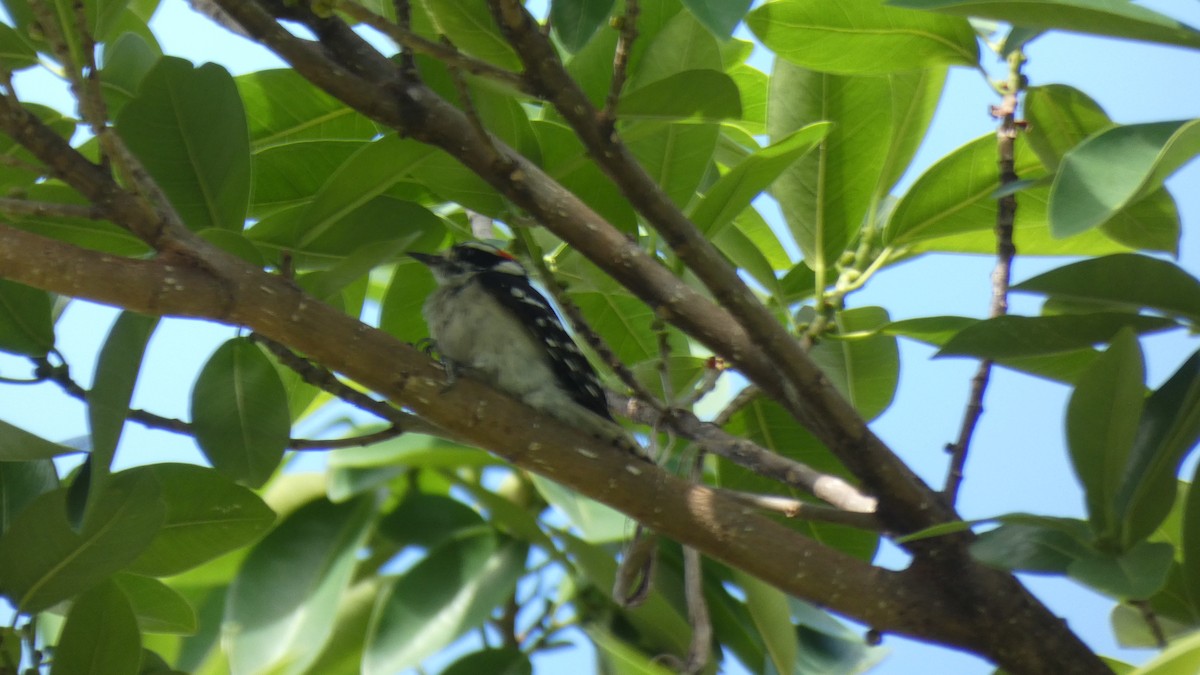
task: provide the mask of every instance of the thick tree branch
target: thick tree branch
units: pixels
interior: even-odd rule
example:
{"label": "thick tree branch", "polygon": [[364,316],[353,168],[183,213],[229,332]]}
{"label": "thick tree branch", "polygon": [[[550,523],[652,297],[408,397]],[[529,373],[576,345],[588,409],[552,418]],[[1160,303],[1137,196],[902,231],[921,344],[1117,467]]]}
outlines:
{"label": "thick tree branch", "polygon": [[[939,621],[936,598],[930,601],[930,613],[911,611],[936,594],[920,577],[880,569],[805,538],[708,487],[692,484],[586,436],[466,377],[446,391],[442,369],[413,347],[318,302],[284,280],[240,263],[237,277],[216,281],[209,270],[178,268],[160,260],[122,259],[0,225],[0,267],[7,278],[55,292],[152,314],[204,318],[244,326],[299,351],[408,408],[436,425],[457,428],[463,440],[489,449],[518,466],[540,474],[615,507],[668,536],[738,568],[746,570],[787,591],[887,630],[952,643],[966,635],[935,636],[928,631]],[[239,300],[230,309],[225,293],[230,289]]]}

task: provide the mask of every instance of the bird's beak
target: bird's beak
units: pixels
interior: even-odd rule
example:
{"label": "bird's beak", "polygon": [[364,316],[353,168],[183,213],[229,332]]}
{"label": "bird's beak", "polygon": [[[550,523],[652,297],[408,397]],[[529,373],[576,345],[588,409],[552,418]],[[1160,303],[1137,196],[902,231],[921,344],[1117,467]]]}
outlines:
{"label": "bird's beak", "polygon": [[430,254],[415,252],[409,252],[407,255],[427,266],[430,266],[441,259],[441,256]]}

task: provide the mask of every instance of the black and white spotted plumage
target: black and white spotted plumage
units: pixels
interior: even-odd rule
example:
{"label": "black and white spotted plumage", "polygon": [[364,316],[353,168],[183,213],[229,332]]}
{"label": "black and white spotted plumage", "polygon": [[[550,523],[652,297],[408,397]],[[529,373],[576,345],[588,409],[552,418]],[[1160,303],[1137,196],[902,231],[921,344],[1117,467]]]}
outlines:
{"label": "black and white spotted plumage", "polygon": [[452,247],[442,255],[410,254],[430,268],[439,285],[422,309],[439,353],[453,365],[465,366],[472,374],[505,392],[570,424],[582,423],[578,408],[612,422],[598,375],[563,326],[547,299],[533,287],[523,267],[505,252],[480,242],[469,242]]}

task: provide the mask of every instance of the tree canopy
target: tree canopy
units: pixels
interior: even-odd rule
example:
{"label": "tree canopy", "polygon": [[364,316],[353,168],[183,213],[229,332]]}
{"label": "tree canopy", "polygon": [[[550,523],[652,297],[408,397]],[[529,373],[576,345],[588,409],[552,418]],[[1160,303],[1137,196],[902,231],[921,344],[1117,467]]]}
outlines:
{"label": "tree canopy", "polygon": [[[1165,181],[1200,152],[1197,119],[1118,124],[1084,90],[1026,78],[1026,47],[1050,32],[1067,31],[1200,49],[1200,31],[1136,4],[1095,0],[776,0],[752,6],[750,0],[192,0],[199,14],[277,55],[288,67],[241,74],[180,58],[149,28],[158,0],[0,0],[0,232],[0,386],[50,386],[86,407],[86,439],[42,438],[12,419],[0,420],[0,594],[15,618],[0,631],[0,674],[393,673],[434,663],[442,673],[527,673],[572,630],[595,646],[598,673],[860,672],[887,657],[876,645],[894,635],[974,653],[1009,673],[1127,673],[1135,668],[1097,654],[1014,576],[1025,571],[1067,578],[1112,601],[1112,629],[1121,643],[1162,649],[1138,674],[1193,673],[1200,663],[1200,501],[1179,471],[1200,438],[1200,352],[1179,358],[1162,384],[1147,379],[1145,337],[1200,326],[1200,281],[1177,263],[1184,224]],[[609,407],[657,460],[646,463],[464,376],[453,382],[420,341],[429,334],[419,311],[434,282],[409,252],[431,252],[474,238],[506,245],[554,301],[606,381]],[[1070,388],[1061,431],[1087,510],[1083,519],[1017,512],[964,522],[957,507],[992,372],[1003,369]],[[957,437],[947,439],[945,481],[931,486],[872,424],[896,402],[903,341],[977,361]],[[885,269],[929,265],[933,254],[994,256],[987,317],[952,316],[937,296],[924,299],[923,316],[894,321],[888,307],[856,302]],[[238,329],[208,357],[194,381],[186,420],[131,404],[150,342],[166,321],[210,320]],[[943,100],[950,69],[973,70],[992,87],[995,129],[937,159],[914,180],[902,182]],[[60,349],[62,315],[84,300],[120,308],[84,384]],[[122,435],[130,422],[194,438],[204,465],[137,458]],[[648,592],[628,592],[633,520],[660,536],[642,539],[659,557]],[[33,71],[54,72],[73,96],[63,109],[29,102],[21,83]],[[1054,257],[1047,271],[1013,282],[1014,257]],[[1040,312],[1009,314],[1009,293],[1039,299]],[[909,559],[901,570],[879,564],[885,540]],[[319,473],[291,468],[317,454]]]}

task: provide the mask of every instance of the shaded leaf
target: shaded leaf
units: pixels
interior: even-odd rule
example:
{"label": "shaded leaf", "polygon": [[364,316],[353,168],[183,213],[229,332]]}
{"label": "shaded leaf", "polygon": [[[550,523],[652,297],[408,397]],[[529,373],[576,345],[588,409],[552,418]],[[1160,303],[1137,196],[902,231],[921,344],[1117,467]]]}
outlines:
{"label": "shaded leaf", "polygon": [[191,63],[175,57],[164,57],[143,78],[137,96],[123,107],[116,119],[117,131],[170,199],[172,205],[191,230],[199,230],[211,227],[240,230],[244,227],[250,188],[250,158],[246,117],[233,79],[222,66],[208,63],[194,69]]}
{"label": "shaded leaf", "polygon": [[1122,329],[1107,350],[1081,375],[1069,401],[1066,422],[1067,443],[1073,467],[1084,488],[1089,519],[1095,532],[1102,537],[1113,537],[1119,528],[1116,497],[1125,473],[1141,415],[1145,391],[1143,358],[1137,339],[1129,329]]}
{"label": "shaded leaf", "polygon": [[0,541],[0,589],[20,611],[30,613],[41,611],[90,588],[130,563],[147,547],[161,528],[165,515],[159,486],[152,474],[144,471],[127,471],[112,475],[102,493],[94,496],[87,519],[81,531],[76,532],[68,521],[65,490],[61,489],[43,494],[32,501],[18,515]]}
{"label": "shaded leaf", "polygon": [[479,673],[488,673],[494,675],[533,675],[533,666],[528,657],[518,649],[510,647],[497,649],[487,649],[469,654],[457,660],[442,671],[441,675],[475,675]]}
{"label": "shaded leaf", "polygon": [[50,295],[46,292],[11,281],[0,279],[0,350],[33,357],[44,357],[55,344]]}
{"label": "shaded leaf", "polygon": [[1113,127],[1092,136],[1075,147],[1064,156],[1050,191],[1048,213],[1051,232],[1058,237],[1071,236],[1102,224],[1124,208],[1161,187],[1165,179],[1200,152],[1200,121],[1161,122]]}
{"label": "shaded leaf", "polygon": [[892,402],[899,379],[899,354],[895,337],[875,332],[889,322],[887,311],[880,307],[861,307],[837,312],[835,319],[838,333],[849,337],[824,340],[811,350],[811,356],[829,378],[832,383],[855,407],[864,418],[870,421],[882,413]]}
{"label": "shaded leaf", "polygon": [[63,455],[78,452],[77,449],[49,441],[10,424],[0,421],[0,462],[22,462],[49,459]]}
{"label": "shaded leaf", "polygon": [[1047,272],[1013,286],[1011,290],[1046,294],[1051,297],[1069,300],[1113,303],[1136,309],[1145,308],[1187,318],[1193,322],[1200,323],[1200,281],[1172,262],[1134,254],[1117,254],[1070,264]]}
{"label": "shaded leaf", "polygon": [[128,569],[134,573],[151,576],[164,576],[178,574],[252,542],[268,530],[275,519],[275,514],[255,493],[211,469],[190,464],[158,463],[142,469],[153,473],[162,487],[166,512],[162,530]]}
{"label": "shaded leaf", "polygon": [[193,388],[191,400],[191,417],[196,440],[205,455],[217,470],[240,482],[257,487],[263,484],[279,464],[288,441],[291,420],[285,391],[275,368],[258,347],[247,338],[235,338],[224,343],[204,365]]}
{"label": "shaded leaf", "polygon": [[379,597],[368,634],[362,672],[366,675],[385,675],[416,665],[456,639],[466,631],[483,623],[495,607],[514,592],[517,581],[523,574],[527,547],[511,540],[500,544],[492,533],[476,533],[446,541],[398,578]]}
{"label": "shaded leaf", "polygon": [[521,70],[521,61],[495,24],[488,8],[483,0],[422,0],[422,4],[432,19],[435,28],[440,34],[453,37],[454,44],[457,48],[470,55],[514,71]]}
{"label": "shaded leaf", "polygon": [[91,456],[93,489],[101,486],[108,476],[124,426],[148,341],[158,324],[159,318],[126,311],[120,314],[112,326],[98,357],[92,386],[87,395],[89,428],[91,433]]}
{"label": "shaded leaf", "polygon": [[16,518],[27,505],[40,495],[59,488],[59,479],[53,463],[49,458],[40,460],[0,463],[0,535],[7,531]]}
{"label": "shaded leaf", "polygon": [[233,672],[256,672],[279,669],[289,672],[301,672],[319,656],[322,646],[332,633],[339,598],[349,586],[359,550],[365,539],[373,505],[369,497],[338,505],[323,500],[310,502],[290,515],[252,550],[229,588],[225,612],[227,650]]}
{"label": "shaded leaf", "polygon": [[726,73],[713,70],[685,70],[644,85],[621,96],[617,109],[618,115],[623,118],[651,118],[672,119],[693,118],[716,120],[741,117],[742,111],[738,87]]}
{"label": "shaded leaf", "polygon": [[74,601],[68,613],[52,659],[51,675],[137,675],[142,657],[141,638],[133,611],[128,600],[119,586],[110,580],[89,590]]}
{"label": "shaded leaf", "polygon": [[683,0],[683,3],[699,21],[717,37],[723,39],[729,38],[735,27],[740,23],[751,3],[751,0]]}
{"label": "shaded leaf", "polygon": [[278,145],[303,141],[368,140],[378,133],[377,127],[368,119],[331,95],[318,88],[291,69],[270,69],[244,74],[235,78],[235,84],[245,107],[245,115],[249,129],[249,138],[256,152]]}
{"label": "shaded leaf", "polygon": [[575,52],[582,48],[601,26],[605,24],[614,4],[615,0],[558,0],[550,4],[550,23],[563,46],[570,52]]}
{"label": "shaded leaf", "polygon": [[146,633],[185,634],[193,634],[197,628],[196,612],[182,594],[162,582],[152,578],[128,573],[117,573],[111,578],[126,595],[136,617],[139,628]]}
{"label": "shaded leaf", "polygon": [[937,356],[973,356],[985,358],[1000,358],[1049,354],[1071,351],[1109,341],[1123,328],[1129,328],[1140,334],[1155,332],[1177,327],[1177,323],[1167,318],[1117,312],[1030,317],[1010,315],[988,319],[966,327],[947,342]]}

